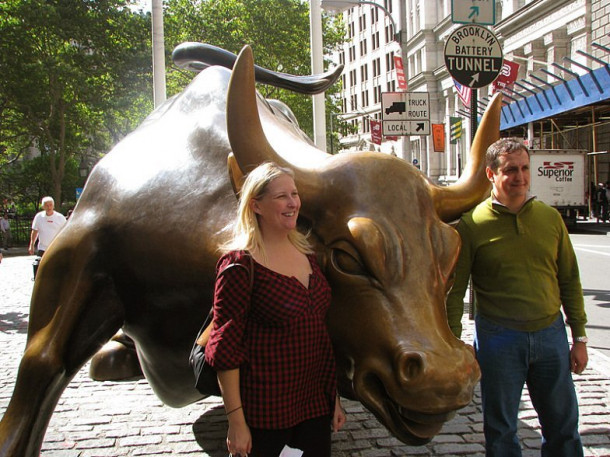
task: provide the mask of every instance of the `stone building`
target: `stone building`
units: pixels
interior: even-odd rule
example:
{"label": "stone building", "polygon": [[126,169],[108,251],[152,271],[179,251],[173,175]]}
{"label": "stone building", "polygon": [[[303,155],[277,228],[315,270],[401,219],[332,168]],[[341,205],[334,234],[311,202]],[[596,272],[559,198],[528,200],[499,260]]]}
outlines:
{"label": "stone building", "polygon": [[[399,156],[415,164],[434,181],[451,183],[459,177],[464,155],[469,147],[471,131],[469,106],[464,106],[444,62],[445,43],[453,30],[462,25],[452,21],[452,0],[420,0],[330,1],[322,0],[325,10],[343,3],[343,17],[347,27],[347,41],[333,58],[344,65],[342,97],[343,113],[337,117],[353,126],[357,133],[344,135],[341,139],[342,151],[375,150]],[[609,179],[610,113],[610,0],[489,0],[486,6],[495,9],[495,24],[487,26],[497,37],[502,47],[504,59],[519,65],[516,84],[504,89],[504,104],[501,127],[503,136],[513,135],[524,138],[531,147],[585,149],[590,152],[590,181],[605,182]],[[430,135],[398,137],[394,140],[385,138],[380,146],[371,141],[371,121],[381,120],[381,93],[399,91],[394,58],[397,54],[403,59],[409,92],[429,92],[430,123],[444,125],[444,152],[436,152]],[[462,136],[452,144],[449,126],[451,117],[462,117]],[[492,85],[477,90],[479,116],[489,100]]]}

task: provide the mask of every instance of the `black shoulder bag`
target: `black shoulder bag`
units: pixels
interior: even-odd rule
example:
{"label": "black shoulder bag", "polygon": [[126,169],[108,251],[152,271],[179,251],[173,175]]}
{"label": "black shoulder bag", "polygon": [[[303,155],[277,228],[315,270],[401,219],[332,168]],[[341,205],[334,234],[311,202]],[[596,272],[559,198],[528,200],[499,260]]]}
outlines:
{"label": "black shoulder bag", "polygon": [[[208,396],[212,395],[217,396],[221,396],[220,389],[218,383],[216,370],[209,365],[205,359],[205,347],[209,339],[212,328],[213,314],[213,307],[208,314],[196,338],[190,353],[189,363],[194,372],[195,380],[195,388],[202,394]],[[253,271],[253,262],[252,257],[248,254],[249,262],[248,268],[250,284],[249,285],[250,292],[252,293],[254,276]],[[238,263],[228,265],[225,269],[234,266],[245,266]]]}

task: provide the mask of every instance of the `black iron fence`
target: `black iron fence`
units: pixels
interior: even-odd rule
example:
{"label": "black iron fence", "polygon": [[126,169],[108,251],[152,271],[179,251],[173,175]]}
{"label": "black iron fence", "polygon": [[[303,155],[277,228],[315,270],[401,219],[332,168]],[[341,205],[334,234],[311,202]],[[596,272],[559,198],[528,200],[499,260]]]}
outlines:
{"label": "black iron fence", "polygon": [[11,232],[11,241],[8,247],[25,246],[29,246],[31,227],[33,216],[29,216],[9,215],[9,221]]}

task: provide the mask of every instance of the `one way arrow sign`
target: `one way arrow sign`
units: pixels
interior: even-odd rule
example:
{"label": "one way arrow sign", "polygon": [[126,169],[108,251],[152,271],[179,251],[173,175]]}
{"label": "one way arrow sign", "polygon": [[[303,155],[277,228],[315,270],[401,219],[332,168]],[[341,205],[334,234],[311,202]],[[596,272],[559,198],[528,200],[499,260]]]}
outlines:
{"label": "one way arrow sign", "polygon": [[474,23],[482,25],[495,25],[495,0],[452,0],[452,22],[455,23],[470,24]]}

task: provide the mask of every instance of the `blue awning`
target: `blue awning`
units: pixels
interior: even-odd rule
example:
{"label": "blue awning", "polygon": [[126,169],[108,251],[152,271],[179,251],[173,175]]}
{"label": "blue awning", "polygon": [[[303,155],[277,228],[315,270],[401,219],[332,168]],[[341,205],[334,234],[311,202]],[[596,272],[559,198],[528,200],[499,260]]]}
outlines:
{"label": "blue awning", "polygon": [[[539,78],[537,83],[531,85],[546,88],[542,90],[531,89],[522,85],[523,92],[512,91],[504,91],[505,95],[504,100],[508,102],[502,109],[501,118],[501,131],[568,112],[575,109],[605,101],[610,99],[610,67],[606,65],[600,68],[591,71],[583,75],[575,75],[573,79],[564,81],[556,85],[552,85]],[[523,91],[532,94],[525,97]]]}

